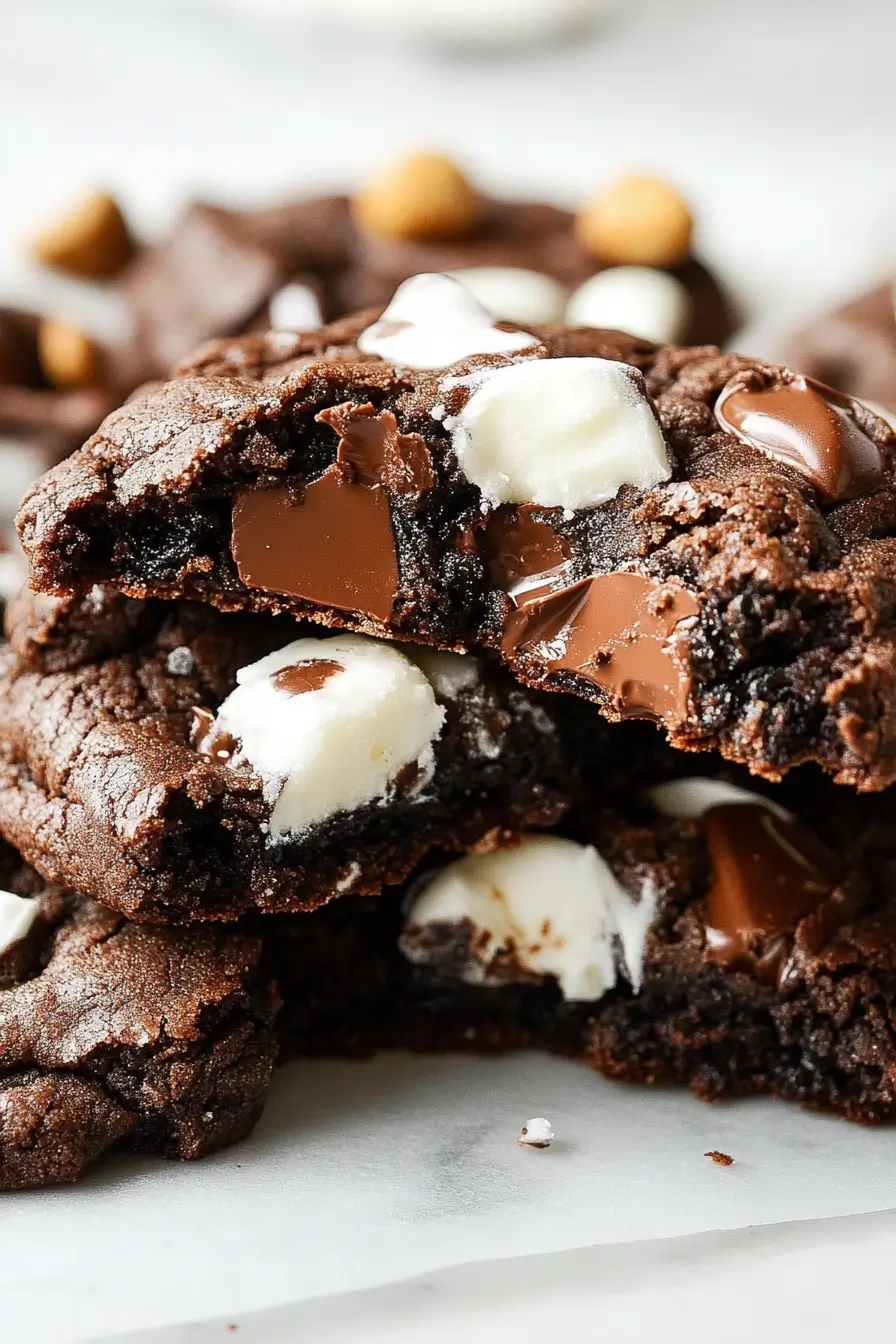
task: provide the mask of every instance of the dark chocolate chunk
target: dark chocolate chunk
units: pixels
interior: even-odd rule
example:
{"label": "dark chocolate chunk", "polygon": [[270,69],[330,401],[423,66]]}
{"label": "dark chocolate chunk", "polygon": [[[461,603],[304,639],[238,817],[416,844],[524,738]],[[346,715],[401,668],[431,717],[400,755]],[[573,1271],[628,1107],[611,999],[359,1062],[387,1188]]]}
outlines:
{"label": "dark chocolate chunk", "polygon": [[343,671],[342,664],[322,658],[315,660],[305,660],[280,670],[273,677],[275,687],[289,695],[299,695],[320,689],[329,680]]}
{"label": "dark chocolate chunk", "polygon": [[499,511],[489,520],[485,533],[485,547],[491,576],[496,586],[507,593],[520,605],[534,601],[539,597],[560,587],[571,553],[569,544],[550,524],[540,520],[533,506],[522,505],[508,511]]}
{"label": "dark chocolate chunk", "polygon": [[379,485],[350,481],[339,464],[332,465],[316,480],[307,484],[300,503],[296,503],[288,489],[249,490],[236,497],[233,514],[233,553],[241,581],[251,588],[300,598],[304,601],[369,616],[388,624],[397,596],[399,577],[388,495]]}
{"label": "dark chocolate chunk", "polygon": [[695,617],[699,609],[695,598],[677,585],[661,585],[639,574],[620,572],[583,580],[571,587],[558,589],[545,598],[530,590],[519,597],[517,609],[509,622],[501,648],[512,657],[518,650],[530,655],[542,646],[547,671],[571,671],[601,687],[610,696],[610,703],[620,718],[649,717],[674,727],[687,717],[690,678],[685,664],[678,657],[674,638],[681,623]]}
{"label": "dark chocolate chunk", "polygon": [[841,866],[821,842],[803,827],[760,805],[725,805],[711,810],[705,818],[706,839],[713,875],[707,903],[708,959],[726,967],[748,968],[758,978],[776,984],[785,962],[797,926],[801,920],[818,909],[831,893],[841,875]]}

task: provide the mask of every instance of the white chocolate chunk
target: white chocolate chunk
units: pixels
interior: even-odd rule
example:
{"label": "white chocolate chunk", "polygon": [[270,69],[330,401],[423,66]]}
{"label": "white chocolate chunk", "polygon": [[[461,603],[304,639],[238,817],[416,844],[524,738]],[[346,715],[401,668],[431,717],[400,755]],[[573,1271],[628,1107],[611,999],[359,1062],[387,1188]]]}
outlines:
{"label": "white chocolate chunk", "polygon": [[4,953],[17,943],[24,939],[30,930],[38,914],[38,902],[30,898],[24,898],[4,890],[0,890],[0,954]]}
{"label": "white chocolate chunk", "polygon": [[475,267],[453,271],[448,273],[467,288],[488,312],[493,320],[525,325],[563,322],[569,291],[558,281],[544,273],[523,268],[497,267]]}
{"label": "white chocolate chunk", "polygon": [[269,320],[272,328],[276,330],[295,331],[315,330],[323,324],[323,318],[317,296],[311,288],[301,283],[289,283],[274,294],[269,303]]}
{"label": "white chocolate chunk", "polygon": [[[231,765],[249,764],[264,782],[265,796],[273,807],[269,831],[274,841],[303,832],[337,813],[386,798],[401,769],[416,762],[422,784],[430,777],[434,763],[433,744],[441,732],[445,716],[423,671],[392,644],[349,634],[326,639],[302,638],[238,672],[237,687],[221,706],[215,722],[217,732],[231,735],[238,743]],[[279,688],[274,675],[287,668],[336,662],[342,670],[327,676],[317,688],[295,694]]]}
{"label": "white chocolate chunk", "polygon": [[461,412],[445,419],[462,472],[482,491],[485,505],[528,502],[548,507],[587,508],[612,498],[625,483],[645,490],[671,478],[671,458],[639,373],[626,363],[595,358],[535,359],[483,372],[475,380],[475,389]]}
{"label": "white chocolate chunk", "polygon": [[564,320],[571,325],[615,329],[660,344],[671,344],[680,340],[686,332],[692,306],[688,292],[678,279],[664,271],[642,266],[621,266],[607,269],[588,279],[571,295]]}
{"label": "white chocolate chunk", "polygon": [[575,1001],[595,1001],[617,983],[616,942],[620,942],[626,975],[636,990],[640,987],[646,934],[655,910],[655,893],[647,886],[638,901],[630,896],[595,849],[561,837],[528,836],[516,847],[490,853],[469,855],[447,866],[426,881],[409,910],[400,948],[409,959],[423,964],[432,957],[432,943],[425,934],[435,926],[468,929],[469,960],[460,977],[473,984],[497,984],[513,978],[507,964],[525,973],[555,977],[565,998]]}
{"label": "white chocolate chunk", "polygon": [[511,353],[537,345],[536,337],[526,332],[507,332],[496,327],[488,312],[467,288],[448,275],[425,273],[411,278],[400,285],[383,315],[360,335],[357,345],[362,352],[377,355],[391,363],[417,369],[433,369],[446,367],[477,354]]}
{"label": "white chocolate chunk", "polygon": [[536,1117],[527,1121],[522,1128],[517,1140],[520,1145],[538,1148],[545,1148],[549,1147],[554,1138],[554,1133],[550,1122],[544,1117]]}
{"label": "white chocolate chunk", "polygon": [[701,777],[687,777],[674,780],[652,787],[646,791],[646,797],[653,807],[664,816],[697,821],[713,808],[735,805],[758,805],[766,808],[782,819],[792,819],[792,814],[784,808],[764,795],[724,781]]}

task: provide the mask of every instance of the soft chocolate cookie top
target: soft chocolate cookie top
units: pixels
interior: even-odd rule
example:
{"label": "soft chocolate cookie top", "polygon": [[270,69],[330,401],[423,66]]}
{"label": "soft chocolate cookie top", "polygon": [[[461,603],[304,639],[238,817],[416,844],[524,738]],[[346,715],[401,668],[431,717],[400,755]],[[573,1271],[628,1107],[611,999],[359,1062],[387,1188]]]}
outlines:
{"label": "soft chocolate cookie top", "polygon": [[896,775],[893,613],[896,575],[895,433],[865,406],[787,369],[708,348],[658,347],[614,331],[495,323],[464,288],[440,275],[404,284],[382,317],[367,313],[301,336],[279,333],[212,345],[182,367],[178,378],[115,412],[83,450],[30,491],[18,520],[34,587],[61,593],[105,581],[136,597],[190,596],[227,608],[275,611],[448,648],[492,647],[523,682],[592,698],[611,717],[648,716],[662,723],[677,747],[714,748],[770,777],[810,758],[859,787],[881,788]]}

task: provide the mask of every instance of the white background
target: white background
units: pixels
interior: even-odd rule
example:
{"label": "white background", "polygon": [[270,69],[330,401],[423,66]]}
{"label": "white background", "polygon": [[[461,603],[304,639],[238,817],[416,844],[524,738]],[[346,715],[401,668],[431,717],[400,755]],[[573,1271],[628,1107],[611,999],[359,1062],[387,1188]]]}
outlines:
{"label": "white background", "polygon": [[[0,16],[0,298],[30,299],[101,328],[115,317],[93,292],[42,277],[22,260],[22,238],[86,188],[105,183],[117,192],[145,235],[161,232],[181,202],[200,192],[227,201],[262,203],[316,187],[348,185],[405,146],[432,146],[455,152],[483,184],[576,203],[615,173],[637,166],[670,175],[696,203],[702,248],[740,296],[756,329],[770,331],[880,275],[896,251],[896,174],[894,170],[896,6],[883,0],[648,0],[619,4],[592,35],[564,48],[504,55],[397,46],[342,21],[332,26],[235,0],[1,0]],[[644,1340],[832,1339],[877,1328],[886,1299],[896,1227],[890,1214],[825,1223],[573,1252],[532,1262],[431,1273],[405,1288],[382,1289],[240,1324],[246,1341],[478,1338],[528,1340],[552,1333],[618,1341]],[[141,1241],[141,1195],[152,1187],[159,1251],[180,1247],[192,1214],[195,1243],[229,1231],[202,1199],[202,1168],[177,1174],[168,1230],[153,1165],[121,1165],[85,1186],[84,1214],[67,1191],[0,1203],[3,1338],[60,1340],[141,1322],[111,1311],[131,1277],[147,1320],[170,1319],[166,1281],[148,1280],[145,1261],[129,1254]],[[727,1131],[732,1147],[758,1112],[708,1111],[684,1098],[665,1113],[660,1095],[644,1098],[644,1125],[656,1151],[644,1170],[656,1187],[656,1228],[647,1217],[624,1234],[649,1237],[682,1229],[670,1202],[672,1152],[684,1154],[686,1179],[674,1187],[687,1220],[744,1190],[741,1221],[894,1204],[895,1142],[767,1107],[769,1142],[736,1152],[743,1165],[719,1170],[702,1158],[702,1136]],[[252,1167],[272,1132],[283,1140],[285,1093],[280,1091],[259,1140],[207,1169],[239,1162],[253,1218],[265,1215],[256,1198],[273,1172]],[[221,1264],[222,1296],[259,1306],[267,1278],[277,1281],[272,1303],[291,1296],[280,1266],[251,1260],[245,1284],[233,1264]],[[609,1151],[604,1174],[623,1225],[632,1212]],[[375,1108],[369,1117],[369,1163],[375,1165],[389,1134]],[[509,1112],[477,1161],[498,1160]],[[536,1224],[506,1237],[509,1252],[529,1250]],[[523,1122],[524,1073],[515,1070],[513,1125]],[[437,1089],[442,1067],[420,1064],[421,1094]],[[198,1342],[229,1337],[221,1324],[177,1336]],[[857,1152],[870,1179],[857,1196],[850,1172]],[[294,1216],[314,1219],[299,1187],[289,1192]],[[776,1143],[794,1135],[790,1158],[768,1165]],[[528,1157],[559,1164],[536,1172],[563,1171],[563,1149]],[[531,1107],[564,1124],[549,1095]],[[340,1279],[335,1259],[319,1288],[330,1294]],[[662,1121],[677,1126],[688,1117],[665,1150]],[[111,1188],[117,1216],[100,1216]],[[594,1188],[596,1227],[607,1214]],[[186,1262],[176,1290],[190,1296]],[[239,1202],[224,1213],[238,1230]],[[714,1225],[732,1226],[727,1206]],[[274,1189],[271,1219],[283,1215]],[[86,1296],[82,1268],[93,1265]]]}
{"label": "white background", "polygon": [[304,16],[246,0],[2,0],[0,43],[0,291],[23,287],[17,242],[87,186],[104,181],[118,191],[145,231],[159,231],[183,198],[202,192],[227,200],[265,201],[317,186],[346,186],[405,146],[434,145],[456,153],[482,181],[500,190],[550,194],[575,203],[617,172],[640,166],[671,175],[696,203],[703,249],[762,319],[825,302],[878,273],[896,251],[896,175],[894,168],[896,6],[885,0],[620,0],[593,33],[569,46],[499,55],[396,46],[344,20],[330,29]]}

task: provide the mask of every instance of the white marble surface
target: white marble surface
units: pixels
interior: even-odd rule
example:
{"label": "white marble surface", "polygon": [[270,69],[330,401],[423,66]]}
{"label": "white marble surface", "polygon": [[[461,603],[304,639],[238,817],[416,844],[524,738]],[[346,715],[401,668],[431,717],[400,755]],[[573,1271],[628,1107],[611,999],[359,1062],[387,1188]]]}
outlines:
{"label": "white marble surface", "polygon": [[119,1337],[113,1344],[215,1344],[234,1337],[242,1344],[329,1344],[401,1344],[424,1340],[429,1344],[544,1344],[545,1340],[607,1341],[611,1344],[756,1344],[756,1340],[825,1344],[860,1338],[888,1340],[892,1322],[892,1261],[896,1235],[896,1213],[885,1213],[856,1218],[816,1221],[576,1251],[451,1269],[367,1292],[344,1294],[253,1315]]}
{"label": "white marble surface", "polygon": [[[463,59],[441,47],[393,48],[359,32],[345,18],[328,29],[322,9],[191,0],[0,0],[0,297],[34,301],[104,331],[119,319],[102,294],[38,274],[22,262],[22,238],[88,185],[109,183],[147,234],[161,231],[181,202],[199,191],[227,201],[263,202],[306,188],[345,184],[404,146],[439,146],[462,157],[476,176],[502,190],[553,194],[573,203],[615,172],[642,166],[677,179],[697,204],[702,251],[721,268],[761,326],[772,329],[876,276],[893,258],[896,203],[894,164],[896,8],[889,0],[628,0],[571,47]],[[896,1216],[885,1214],[567,1253],[561,1256],[449,1270],[399,1286],[330,1299],[243,1320],[238,1338],[256,1344],[303,1340],[540,1340],[550,1334],[611,1340],[747,1341],[760,1337],[829,1340],[886,1330]],[[220,1322],[167,1335],[190,1344],[231,1337]],[[45,1265],[48,1282],[65,1278],[66,1264]]]}

